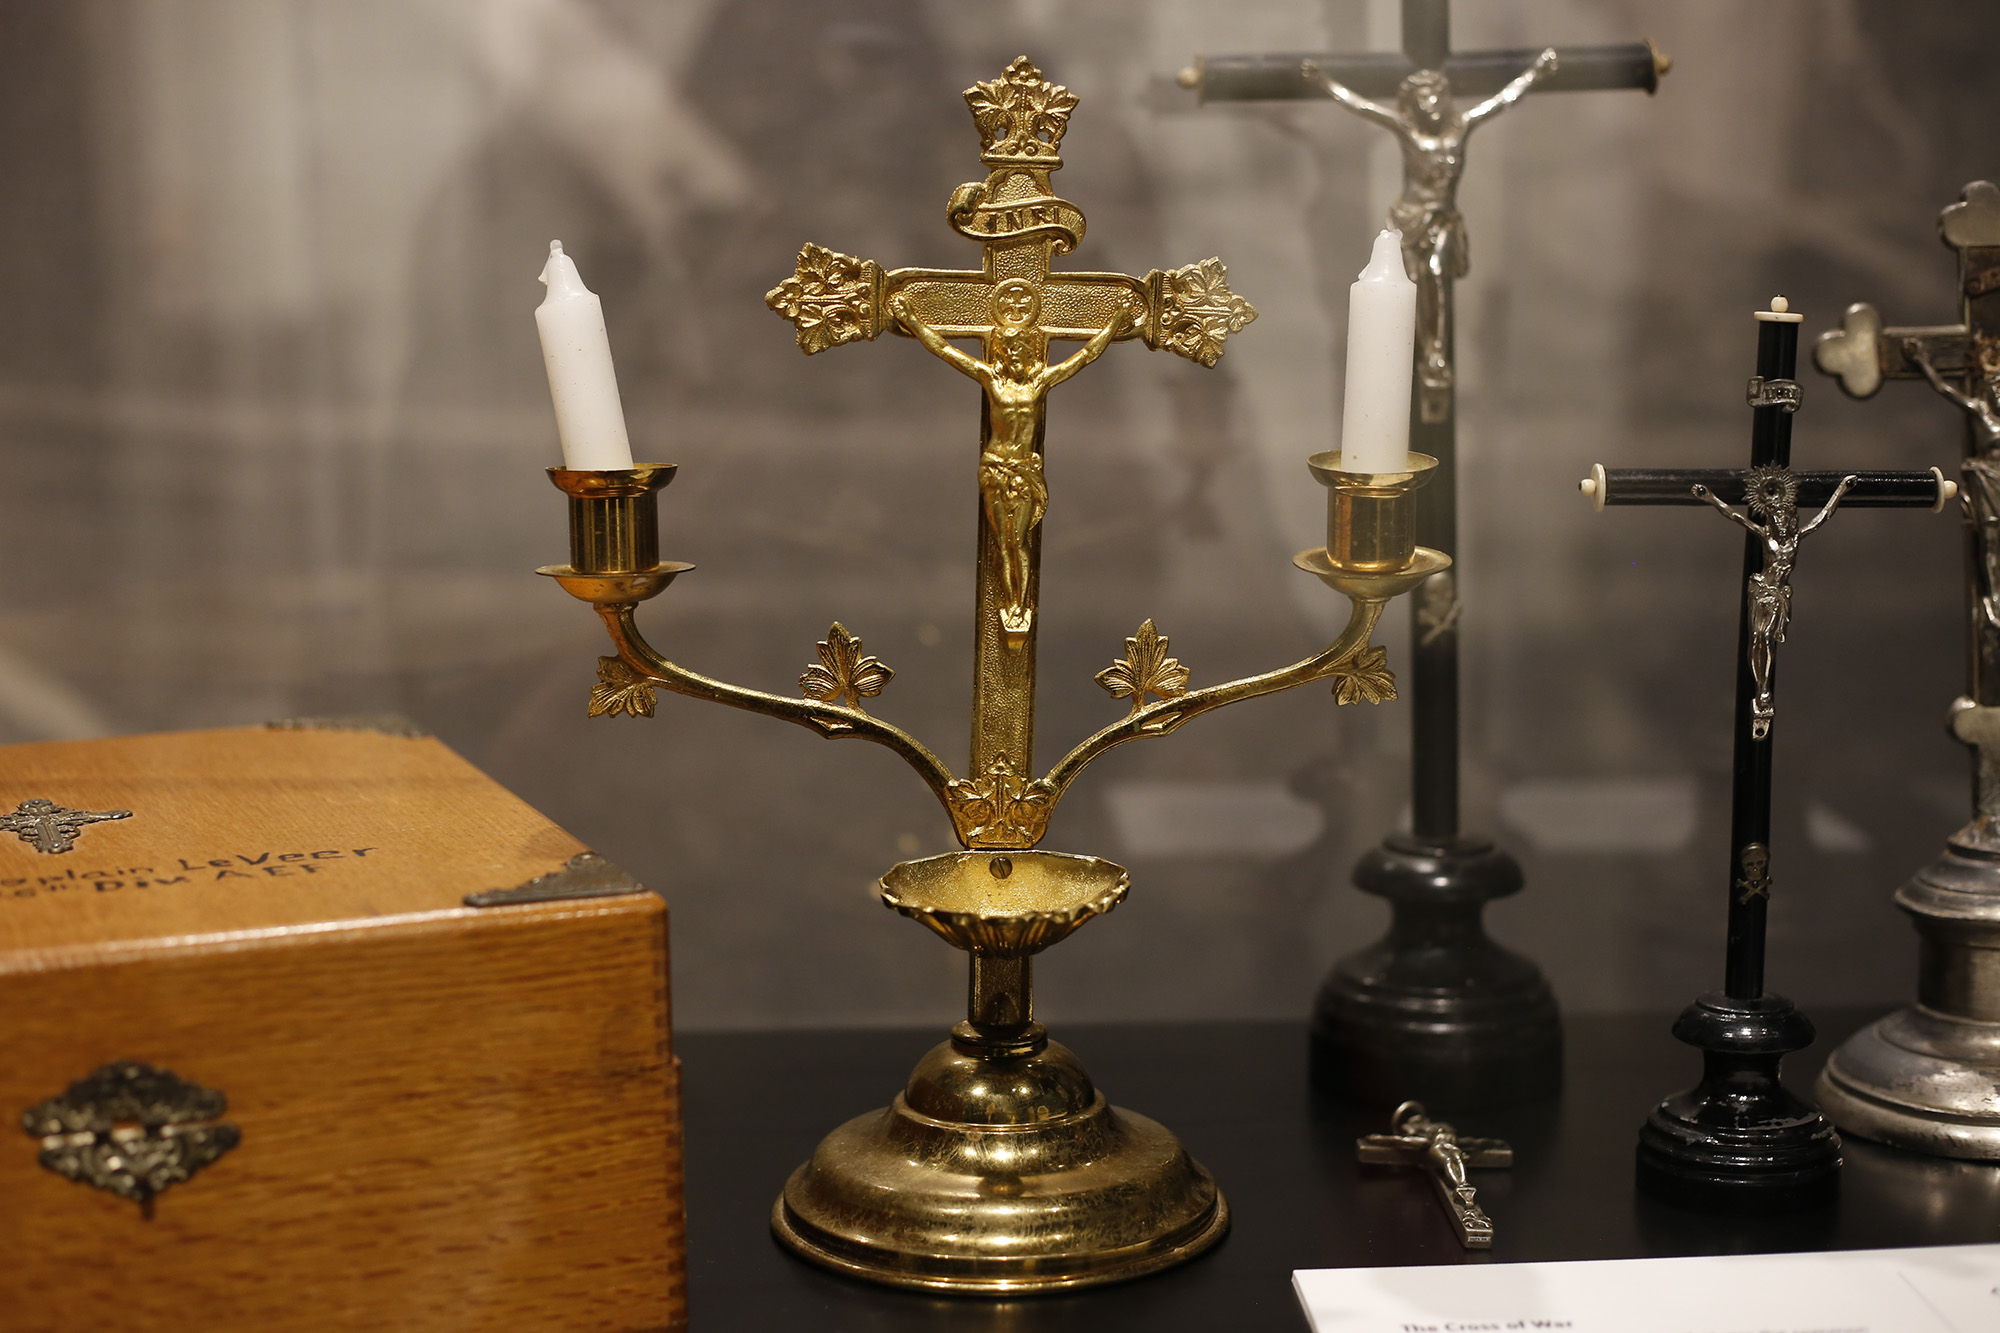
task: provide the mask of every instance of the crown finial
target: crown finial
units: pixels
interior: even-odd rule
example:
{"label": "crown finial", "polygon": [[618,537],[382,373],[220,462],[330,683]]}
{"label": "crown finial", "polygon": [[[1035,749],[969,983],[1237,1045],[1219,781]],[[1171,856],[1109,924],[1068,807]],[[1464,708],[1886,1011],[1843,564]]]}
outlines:
{"label": "crown finial", "polygon": [[1027,55],[1017,57],[999,78],[975,84],[963,94],[982,137],[982,160],[990,165],[1028,165],[1050,169],[1061,167],[1059,148],[1070,113],[1079,102],[1065,87],[1048,82]]}

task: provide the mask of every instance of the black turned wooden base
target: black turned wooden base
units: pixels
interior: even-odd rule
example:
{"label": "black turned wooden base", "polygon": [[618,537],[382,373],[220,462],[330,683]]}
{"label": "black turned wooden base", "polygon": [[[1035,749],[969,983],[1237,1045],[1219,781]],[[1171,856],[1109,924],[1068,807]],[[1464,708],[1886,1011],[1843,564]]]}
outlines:
{"label": "black turned wooden base", "polygon": [[1534,963],[1494,943],[1483,931],[1484,903],[1520,890],[1523,875],[1514,859],[1489,842],[1464,838],[1436,841],[1393,835],[1363,858],[1353,874],[1356,887],[1391,901],[1393,916],[1389,933],[1375,945],[1338,963],[1319,990],[1311,1025],[1311,1066],[1314,1090],[1349,1102],[1387,1107],[1414,1098],[1441,1113],[1552,1098],[1563,1086],[1562,1026],[1551,988]]}
{"label": "black turned wooden base", "polygon": [[1785,997],[1772,995],[1742,1000],[1715,993],[1703,996],[1680,1015],[1673,1028],[1674,1037],[1704,1052],[1704,1075],[1699,1085],[1658,1104],[1639,1133],[1637,1180],[1640,1190],[1664,1201],[1707,1211],[1772,1213],[1823,1206],[1835,1199],[1842,1162],[1839,1136],[1816,1108],[1783,1088],[1778,1079],[1782,1056],[1812,1044],[1814,1027]]}

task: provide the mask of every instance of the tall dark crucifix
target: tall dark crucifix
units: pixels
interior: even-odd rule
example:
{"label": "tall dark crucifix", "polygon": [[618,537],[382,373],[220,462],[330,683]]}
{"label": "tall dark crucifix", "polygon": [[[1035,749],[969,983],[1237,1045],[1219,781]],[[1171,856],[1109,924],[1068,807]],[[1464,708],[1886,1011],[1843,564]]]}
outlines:
{"label": "tall dark crucifix", "polygon": [[[1924,507],[1938,512],[1958,491],[1940,472],[1799,473],[1790,468],[1792,420],[1802,398],[1794,377],[1800,317],[1779,297],[1758,318],[1757,369],[1746,394],[1753,413],[1750,468],[1736,472],[1595,468],[1579,487],[1594,505],[1709,505],[1745,530],[1737,670],[1725,984],[1722,991],[1703,995],[1677,1019],[1673,1035],[1705,1052],[1702,1083],[1659,1104],[1640,1133],[1639,1183],[1654,1194],[1699,1206],[1738,1206],[1755,1197],[1767,1205],[1811,1204],[1834,1190],[1841,1162],[1838,1136],[1818,1110],[1784,1090],[1777,1079],[1781,1057],[1811,1043],[1814,1027],[1789,1000],[1764,990],[1766,919],[1773,882],[1770,826],[1776,647],[1784,642],[1791,617],[1791,578],[1801,543],[1840,507]],[[1801,504],[1820,506],[1811,520],[1800,522]]]}
{"label": "tall dark crucifix", "polygon": [[[982,386],[975,697],[992,703],[974,711],[970,783],[1002,805],[1018,800],[1032,772],[1035,642],[1041,520],[1049,497],[1042,467],[1046,394],[1115,342],[1136,337],[1212,368],[1220,358],[1225,339],[1255,318],[1254,308],[1227,288],[1225,267],[1217,258],[1139,279],[1118,273],[1053,271],[1052,259],[1075,250],[1086,230],[1082,210],[1053,194],[1049,175],[1063,165],[1058,149],[1077,99],[1022,56],[998,78],[977,84],[965,94],[981,137],[987,179],[959,186],[947,206],[951,228],[985,248],[981,270],[892,269],[809,244],[800,251],[796,273],[766,295],[767,305],[796,323],[798,346],[809,354],[891,330],[911,337]],[[1050,340],[1081,340],[1083,347],[1053,367],[1047,363]],[[983,352],[976,358],[949,345],[951,339],[978,339]]]}
{"label": "tall dark crucifix", "polygon": [[[1319,995],[1312,1026],[1316,1084],[1386,1105],[1414,1093],[1441,1104],[1500,1103],[1550,1094],[1561,1080],[1561,1037],[1554,997],[1535,965],[1486,939],[1480,919],[1485,901],[1520,889],[1522,876],[1513,858],[1486,840],[1460,837],[1459,610],[1456,570],[1432,577],[1412,600],[1412,833],[1391,836],[1355,869],[1357,886],[1390,900],[1397,916],[1387,940],[1337,966]],[[1417,540],[1456,557],[1454,283],[1469,270],[1468,236],[1456,202],[1470,130],[1530,93],[1655,88],[1672,63],[1650,41],[1616,46],[1453,51],[1449,33],[1449,0],[1402,0],[1402,51],[1345,55],[1301,52],[1202,56],[1179,77],[1204,103],[1328,98],[1395,134],[1404,160],[1403,188],[1386,221],[1401,231],[1406,270],[1419,287],[1419,328],[1410,448],[1438,459],[1437,480],[1418,496]],[[1461,113],[1454,97],[1484,99]]]}
{"label": "tall dark crucifix", "polygon": [[1938,216],[1938,237],[1957,254],[1960,312],[1954,324],[1888,328],[1873,304],[1849,305],[1838,328],[1820,335],[1814,362],[1852,397],[1871,398],[1888,379],[1921,380],[1959,412],[1965,433],[1961,472],[1966,535],[1967,689],[1950,709],[1951,732],[1975,751],[1971,821],[1950,837],[1943,854],[1896,893],[1922,937],[1918,1007],[1898,1011],[1860,1031],[1830,1057],[1817,1086],[1818,1095],[1840,1127],[1908,1149],[1957,1157],[2000,1159],[2000,1055],[1996,1055],[1994,1015],[2000,1012],[2000,980],[1976,961],[2000,946],[2000,185],[1975,180]]}

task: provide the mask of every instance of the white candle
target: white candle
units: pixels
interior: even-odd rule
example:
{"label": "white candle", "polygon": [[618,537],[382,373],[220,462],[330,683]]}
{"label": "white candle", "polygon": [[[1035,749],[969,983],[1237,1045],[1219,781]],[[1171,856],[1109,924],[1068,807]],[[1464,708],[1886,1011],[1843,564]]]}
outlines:
{"label": "white candle", "polygon": [[1363,473],[1392,473],[1406,470],[1417,287],[1405,274],[1399,230],[1382,230],[1375,239],[1369,262],[1350,289],[1344,413],[1341,440],[1342,470]]}
{"label": "white candle", "polygon": [[600,300],[584,286],[574,262],[563,252],[560,241],[551,241],[549,259],[540,277],[548,292],[535,313],[566,467],[575,470],[608,470],[634,467]]}

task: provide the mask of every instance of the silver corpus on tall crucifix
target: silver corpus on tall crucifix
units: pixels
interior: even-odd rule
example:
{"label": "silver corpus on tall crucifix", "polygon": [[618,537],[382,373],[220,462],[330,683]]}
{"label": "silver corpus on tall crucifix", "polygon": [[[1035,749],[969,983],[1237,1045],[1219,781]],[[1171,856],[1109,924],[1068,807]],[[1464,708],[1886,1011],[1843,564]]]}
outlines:
{"label": "silver corpus on tall crucifix", "polygon": [[1366,98],[1324,72],[1313,58],[1302,61],[1301,74],[1320,85],[1342,106],[1395,135],[1404,163],[1402,193],[1389,209],[1388,224],[1400,232],[1406,271],[1418,287],[1417,362],[1421,419],[1435,422],[1450,415],[1453,384],[1448,284],[1469,273],[1469,250],[1464,220],[1457,207],[1457,192],[1464,169],[1466,140],[1475,127],[1522,99],[1540,81],[1559,67],[1558,52],[1553,47],[1542,49],[1532,64],[1497,93],[1461,113],[1455,108],[1450,80],[1442,69],[1417,70],[1402,81],[1394,108]]}
{"label": "silver corpus on tall crucifix", "polygon": [[1958,256],[1960,309],[1957,323],[1891,328],[1870,303],[1849,305],[1839,327],[1820,335],[1814,362],[1852,397],[1871,398],[1887,380],[1921,380],[1956,409],[1964,427],[1963,494],[1967,547],[1968,692],[1949,707],[1949,730],[1978,753],[1970,821],[1950,837],[1943,854],[1896,891],[1895,903],[1911,916],[1922,941],[1917,1005],[1897,1012],[1860,1031],[1829,1058],[1815,1092],[1841,1129],[1916,1151],[1961,1158],[2000,1160],[2000,972],[1991,962],[2000,952],[2000,185],[1976,180],[1938,218],[1939,239]]}
{"label": "silver corpus on tall crucifix", "polygon": [[[1702,484],[1693,484],[1691,493],[1746,530],[1759,543],[1763,566],[1747,578],[1746,605],[1749,609],[1748,663],[1755,683],[1751,728],[1753,740],[1767,737],[1775,711],[1772,681],[1776,646],[1785,641],[1791,615],[1791,575],[1801,539],[1821,526],[1859,479],[1852,475],[1843,477],[1816,516],[1802,527],[1798,521],[1799,478],[1789,468],[1778,466],[1751,467],[1745,485],[1748,517],[1734,509]],[[1752,380],[1750,404],[1758,407],[1758,381]],[[1796,401],[1796,383],[1784,381],[1792,387]]]}

